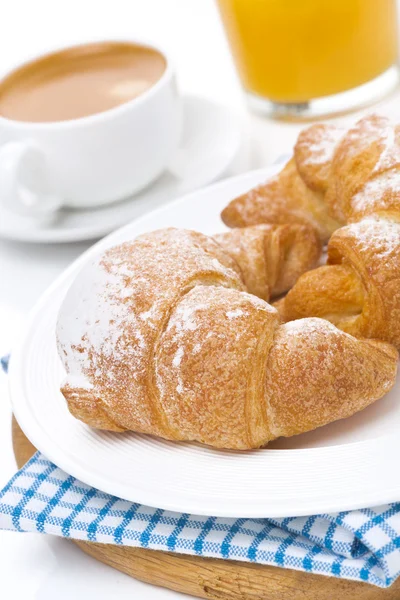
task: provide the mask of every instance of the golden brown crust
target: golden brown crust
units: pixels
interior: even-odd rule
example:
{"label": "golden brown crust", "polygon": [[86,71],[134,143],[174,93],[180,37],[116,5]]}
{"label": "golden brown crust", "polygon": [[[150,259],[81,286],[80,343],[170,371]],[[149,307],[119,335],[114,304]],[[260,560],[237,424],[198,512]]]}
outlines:
{"label": "golden brown crust", "polygon": [[395,126],[385,117],[373,114],[362,119],[346,132],[342,129],[333,125],[319,124],[313,125],[301,132],[294,148],[294,156],[279,174],[266,183],[233,200],[222,212],[222,219],[229,227],[240,227],[261,223],[305,223],[314,227],[323,241],[327,241],[334,230],[347,222],[355,222],[366,216],[380,214],[397,215],[400,209],[400,126]]}
{"label": "golden brown crust", "polygon": [[67,369],[71,373],[71,364],[81,365],[79,373],[89,381],[93,396],[101,398],[105,411],[111,420],[129,429],[175,439],[176,435],[165,416],[159,401],[153,362],[160,336],[168,323],[170,313],[183,295],[198,283],[244,289],[236,263],[210,237],[194,232],[170,229],[157,231],[137,238],[134,243],[126,243],[110,249],[94,264],[88,266],[76,288],[72,287],[68,302],[74,304],[64,310],[71,312],[58,329],[60,355]]}
{"label": "golden brown crust", "polygon": [[376,214],[393,213],[398,214],[400,210],[400,128],[393,126],[386,117],[371,115],[361,120],[343,136],[332,161],[330,181],[326,197],[326,201],[333,215],[339,220],[346,222],[355,222],[364,217]]}
{"label": "golden brown crust", "polygon": [[[302,275],[286,296],[275,304],[284,320],[313,316],[326,318],[343,330],[359,337],[378,338],[389,342],[400,348],[400,126],[392,124],[387,117],[370,115],[362,119],[346,132],[331,125],[313,125],[300,134],[295,147],[294,156],[297,172],[302,184],[292,175],[292,179],[302,199],[304,185],[314,194],[318,193],[332,216],[339,223],[348,223],[333,232],[328,245],[329,264]],[[288,193],[284,201],[284,212],[293,208],[292,194]],[[281,180],[288,177],[287,166],[276,178],[282,188]],[[315,219],[315,212],[301,203],[310,216]]]}
{"label": "golden brown crust", "polygon": [[294,148],[294,157],[299,174],[307,186],[312,190],[323,193],[327,191],[330,179],[332,161],[337,145],[344,133],[343,129],[331,124],[315,124],[305,129],[300,133]]}
{"label": "golden brown crust", "polygon": [[267,301],[268,301],[271,295],[271,264],[275,257],[273,256],[267,256],[266,238],[271,234],[272,226],[266,226],[260,225],[251,227],[233,229],[227,232],[214,235],[213,239],[220,244],[223,249],[235,260],[240,270],[241,277],[248,291],[253,294]]}
{"label": "golden brown crust", "polygon": [[62,393],[67,402],[68,409],[75,418],[85,423],[94,428],[120,432],[127,430],[118,424],[107,415],[105,405],[100,398],[93,395],[90,391],[83,388],[71,388],[68,384],[61,387]]}
{"label": "golden brown crust", "polygon": [[310,316],[325,318],[338,327],[347,331],[346,324],[350,323],[361,314],[364,301],[364,289],[360,279],[349,264],[344,263],[334,265],[325,265],[303,274],[295,285],[284,298],[274,303],[284,321],[290,321]]}
{"label": "golden brown crust", "polygon": [[[351,415],[382,396],[394,383],[397,365],[397,351],[385,342],[355,338],[378,338],[400,346],[400,132],[383,117],[373,116],[362,120],[346,133],[332,126],[314,125],[300,135],[293,158],[276,178],[232,202],[221,215],[227,225],[249,226],[210,238],[194,232],[168,229],[141,236],[136,241],[112,248],[77,280],[63,305],[58,326],[59,350],[69,376],[62,390],[72,414],[92,426],[116,431],[133,430],[176,440],[192,440],[224,448],[256,448],[279,436],[293,435]],[[333,233],[328,245],[328,264],[302,275],[286,297],[275,304],[285,320],[299,319],[282,326],[276,313],[264,300],[285,291],[318,259],[320,247],[313,229],[324,242]],[[336,323],[340,330],[321,318],[300,318],[317,315]]]}
{"label": "golden brown crust", "polygon": [[306,226],[296,224],[288,225],[261,225],[250,227],[233,229],[227,232],[212,236],[238,264],[244,284],[249,292],[267,301],[272,297],[282,294],[291,288],[301,274],[315,266],[321,256],[321,244],[313,229]]}
{"label": "golden brown crust", "polygon": [[400,349],[400,224],[380,218],[368,218],[342,228],[333,234],[328,247],[328,264],[303,274],[284,298],[275,304],[282,318],[286,321],[309,316],[317,316],[327,319],[343,330],[357,337],[377,338],[391,343]]}
{"label": "golden brown crust", "polygon": [[81,272],[68,293],[60,312],[57,328],[59,353],[69,374],[62,389],[72,414],[92,426],[116,431],[125,429],[157,435],[168,439],[197,441],[218,447],[239,449],[256,448],[281,435],[291,435],[349,415],[378,398],[393,385],[396,371],[396,351],[384,343],[357,340],[320,319],[307,319],[282,327],[276,310],[261,299],[246,292],[238,264],[221,245],[206,236],[189,231],[169,229],[151,233],[111,249]]}
{"label": "golden brown crust", "polygon": [[212,286],[197,286],[184,296],[172,314],[167,328],[162,336],[156,358],[156,374],[164,410],[173,426],[179,433],[179,439],[199,441],[216,447],[244,449],[261,446],[272,438],[263,403],[263,394],[267,356],[280,321],[276,311],[255,296],[235,290]]}
{"label": "golden brown crust", "polygon": [[302,179],[297,169],[295,160],[291,159],[280,173],[262,185],[231,201],[221,214],[222,221],[229,227],[242,227],[260,224],[280,224],[297,223],[313,227],[322,241],[326,241],[334,230],[340,225],[330,214],[322,193],[311,190]]}
{"label": "golden brown crust", "polygon": [[353,271],[362,283],[364,296],[360,314],[346,325],[346,331],[358,337],[364,337],[382,339],[400,347],[400,223],[392,222],[381,218],[377,219],[369,218],[339,229],[332,237],[328,249],[329,263],[333,265],[344,263],[351,265]]}
{"label": "golden brown crust", "polygon": [[398,356],[396,350],[388,344],[367,340],[359,340],[341,331],[325,320],[316,318],[307,318],[288,323],[279,328],[270,352],[266,374],[266,385],[268,397],[270,420],[275,423],[274,436],[290,436],[314,429],[335,420],[345,418],[364,408],[389,391],[393,384],[396,373]]}

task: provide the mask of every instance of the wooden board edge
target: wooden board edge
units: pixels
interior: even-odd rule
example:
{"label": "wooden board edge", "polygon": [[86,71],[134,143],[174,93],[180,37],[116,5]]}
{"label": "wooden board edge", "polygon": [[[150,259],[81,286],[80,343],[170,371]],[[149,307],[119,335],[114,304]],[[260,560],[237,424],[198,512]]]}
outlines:
{"label": "wooden board edge", "polygon": [[[144,582],[209,600],[341,600],[400,600],[400,579],[388,589],[382,590],[371,585],[270,566],[258,565],[236,561],[206,558],[138,548],[132,548],[73,540],[76,544],[87,554],[99,561]],[[24,434],[13,416],[12,427],[12,436],[14,453],[19,469],[37,451]]]}

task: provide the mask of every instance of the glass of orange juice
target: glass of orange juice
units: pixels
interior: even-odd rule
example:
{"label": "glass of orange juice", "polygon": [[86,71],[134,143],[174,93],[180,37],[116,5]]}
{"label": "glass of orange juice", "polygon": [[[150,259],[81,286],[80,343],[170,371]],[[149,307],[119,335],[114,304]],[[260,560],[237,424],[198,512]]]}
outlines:
{"label": "glass of orange juice", "polygon": [[268,115],[307,118],[349,110],[374,101],[395,88],[399,80],[397,48],[397,21],[396,0],[217,0],[229,40],[236,65],[251,107]]}

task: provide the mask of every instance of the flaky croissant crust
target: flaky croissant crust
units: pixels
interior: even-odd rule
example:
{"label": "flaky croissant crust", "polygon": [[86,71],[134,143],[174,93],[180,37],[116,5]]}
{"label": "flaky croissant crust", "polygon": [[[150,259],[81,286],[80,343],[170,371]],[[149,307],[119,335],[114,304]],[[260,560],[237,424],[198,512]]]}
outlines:
{"label": "flaky croissant crust", "polygon": [[264,300],[283,290],[318,257],[319,247],[310,229],[300,224],[274,227],[259,227],[210,237],[191,231],[171,229],[156,231],[111,249],[87,266],[75,280],[61,307],[57,326],[58,350],[68,375],[62,389],[72,415],[91,426],[116,431],[131,430],[174,440],[196,441],[222,448],[244,449],[260,447],[276,437],[294,435],[350,415],[384,395],[394,383],[397,365],[397,351],[384,342],[359,340],[341,331],[325,320],[314,318],[282,324],[277,311]]}
{"label": "flaky croissant crust", "polygon": [[[283,300],[279,301],[276,306],[285,320],[314,316],[326,318],[343,330],[359,337],[378,338],[389,342],[400,348],[400,126],[392,124],[385,116],[371,115],[362,119],[347,131],[332,125],[313,125],[301,133],[295,146],[293,159],[275,179],[235,200],[223,211],[222,218],[230,225],[248,225],[254,222],[276,222],[271,216],[279,206],[280,218],[289,221],[313,224],[323,241],[328,241],[328,264],[303,275]],[[278,200],[272,191],[278,186],[284,190]],[[291,186],[286,183],[290,170]]]}

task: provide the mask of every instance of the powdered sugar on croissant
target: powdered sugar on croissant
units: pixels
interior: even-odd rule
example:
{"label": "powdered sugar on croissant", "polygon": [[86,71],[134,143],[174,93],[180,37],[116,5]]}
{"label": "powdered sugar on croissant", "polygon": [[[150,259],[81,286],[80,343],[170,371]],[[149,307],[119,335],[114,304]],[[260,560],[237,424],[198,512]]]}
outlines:
{"label": "powdered sugar on croissant", "polygon": [[328,246],[328,265],[304,274],[286,297],[277,305],[283,318],[287,320],[311,316],[324,317],[352,335],[385,340],[400,348],[400,126],[392,123],[385,116],[371,115],[361,120],[341,136],[330,161],[328,181],[324,198],[331,214],[335,218],[348,224],[332,233]]}
{"label": "powdered sugar on croissant", "polygon": [[[266,268],[268,261],[236,261],[223,245],[204,235],[190,231],[166,229],[141,236],[134,241],[112,248],[83,269],[71,287],[60,310],[57,331],[59,353],[67,372],[62,391],[73,415],[91,426],[118,431],[129,430],[151,434],[174,440],[194,440],[218,447],[243,449],[260,447],[276,437],[309,430],[362,409],[388,391],[396,378],[397,354],[393,347],[384,343],[357,340],[321,319],[307,319],[293,326],[281,324],[277,311],[262,299],[248,292],[244,281],[262,281],[247,269]],[[265,245],[257,246],[262,254],[267,250]],[[284,268],[291,268],[291,262],[283,261]]]}

